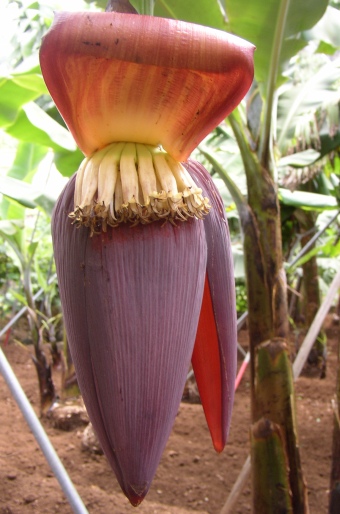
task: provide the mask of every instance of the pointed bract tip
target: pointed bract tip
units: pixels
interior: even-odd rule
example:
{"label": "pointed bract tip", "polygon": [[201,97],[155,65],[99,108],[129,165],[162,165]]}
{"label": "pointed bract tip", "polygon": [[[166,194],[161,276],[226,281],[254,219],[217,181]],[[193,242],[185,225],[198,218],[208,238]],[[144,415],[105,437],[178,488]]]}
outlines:
{"label": "pointed bract tip", "polygon": [[146,496],[149,490],[150,484],[145,484],[141,487],[142,486],[137,486],[129,485],[127,489],[124,489],[124,493],[133,507],[138,507],[142,502]]}
{"label": "pointed bract tip", "polygon": [[206,279],[202,304],[192,361],[194,371],[201,399],[215,450],[219,453],[223,450],[227,439],[230,425],[234,394],[237,358],[237,325],[234,271],[230,237],[223,201],[211,177],[201,164],[190,160],[185,165],[188,171],[210,201],[212,207],[211,211],[204,221],[208,252]]}
{"label": "pointed bract tip", "polygon": [[217,453],[221,453],[224,450],[225,444],[222,440],[218,439],[219,440],[214,439],[216,440],[213,439],[213,444],[214,448]]}

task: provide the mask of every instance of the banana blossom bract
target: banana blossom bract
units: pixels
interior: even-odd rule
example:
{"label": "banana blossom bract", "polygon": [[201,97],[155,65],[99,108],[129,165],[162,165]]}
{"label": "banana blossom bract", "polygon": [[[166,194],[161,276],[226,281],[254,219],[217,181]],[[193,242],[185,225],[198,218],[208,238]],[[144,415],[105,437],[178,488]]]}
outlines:
{"label": "banana blossom bract", "polygon": [[81,392],[98,438],[124,492],[133,505],[138,505],[147,493],[176,416],[191,359],[215,449],[221,452],[226,442],[233,402],[236,359],[236,322],[233,268],[228,227],[221,198],[210,176],[202,166],[188,158],[199,142],[235,108],[249,89],[253,75],[253,45],[221,31],[178,21],[129,14],[107,13],[56,13],[55,21],[43,41],[40,54],[42,72],[48,88],[59,110],[85,157],[75,177],[70,180],[57,203],[52,222],[54,249],[66,330]]}

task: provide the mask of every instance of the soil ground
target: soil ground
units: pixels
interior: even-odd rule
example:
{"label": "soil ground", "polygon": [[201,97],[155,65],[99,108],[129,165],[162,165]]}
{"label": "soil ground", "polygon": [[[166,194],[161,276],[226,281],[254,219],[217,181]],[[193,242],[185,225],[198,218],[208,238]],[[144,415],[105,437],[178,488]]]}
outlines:
{"label": "soil ground", "polygon": [[[250,413],[249,376],[247,371],[236,394],[231,430],[227,446],[220,456],[213,451],[201,404],[182,403],[172,432],[148,496],[137,510],[142,514],[189,514],[190,512],[216,514],[220,512],[249,452],[249,431]],[[4,381],[0,375],[0,514],[59,513],[68,514],[72,511]],[[328,339],[327,376],[321,380],[315,370],[307,366],[296,384],[296,397],[301,453],[305,478],[307,483],[311,514],[327,513],[328,506],[330,465],[331,461],[332,413],[331,401],[335,390],[337,361],[337,346],[339,326],[330,314],[325,323]],[[69,431],[54,428],[50,420],[42,419],[43,424],[49,437],[85,504],[90,514],[126,514],[134,511],[121,492],[104,456],[81,450],[81,438],[84,427],[76,427]],[[8,344],[3,349],[34,409],[39,413],[39,396],[35,369],[31,359],[30,348],[26,349],[15,344],[14,339],[24,337],[18,328],[13,330]],[[248,481],[234,510],[235,514],[248,514],[251,510],[251,489]],[[240,344],[247,350],[247,333],[244,329],[239,335]]]}

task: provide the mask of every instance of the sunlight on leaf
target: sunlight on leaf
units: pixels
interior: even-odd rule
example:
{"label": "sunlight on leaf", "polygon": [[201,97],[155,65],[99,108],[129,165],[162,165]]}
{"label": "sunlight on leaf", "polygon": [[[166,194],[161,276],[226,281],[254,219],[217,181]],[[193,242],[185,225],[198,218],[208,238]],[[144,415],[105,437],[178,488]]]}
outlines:
{"label": "sunlight on leaf", "polygon": [[197,0],[187,0],[184,2],[181,0],[156,0],[155,9],[155,15],[167,18],[172,18],[195,23],[201,24],[223,30],[225,30],[227,27],[220,4],[217,0],[200,0],[198,3]]}
{"label": "sunlight on leaf", "polygon": [[30,184],[24,182],[10,177],[3,177],[0,186],[0,193],[14,200],[23,206],[32,209],[36,208],[38,206],[42,207],[48,214],[51,214],[56,198],[52,198],[38,190]]}
{"label": "sunlight on leaf", "polygon": [[23,180],[28,174],[32,174],[36,171],[38,166],[42,159],[47,155],[48,149],[40,145],[24,142],[19,142],[16,153],[14,161],[7,174],[8,177],[11,177],[19,180]]}
{"label": "sunlight on leaf", "polygon": [[10,236],[14,235],[17,231],[22,229],[24,225],[23,221],[21,220],[0,220],[0,233],[6,234],[6,235]]}
{"label": "sunlight on leaf", "polygon": [[308,210],[315,210],[334,209],[339,208],[335,197],[320,194],[301,191],[296,191],[292,192],[287,189],[279,188],[279,199],[283,204]]}
{"label": "sunlight on leaf", "polygon": [[52,142],[61,147],[71,151],[75,150],[76,146],[71,135],[68,130],[63,127],[49,116],[35,103],[31,102],[31,103],[25,105],[23,108],[29,120],[34,126],[43,131],[47,133],[50,137]]}
{"label": "sunlight on leaf", "polygon": [[6,130],[11,136],[20,140],[38,144],[57,150],[64,148],[71,151],[76,151],[76,146],[72,137],[68,131],[53,119],[35,103],[31,103],[24,105],[15,122],[10,126]]}
{"label": "sunlight on leaf", "polygon": [[279,160],[278,165],[280,167],[290,166],[295,167],[302,167],[309,166],[320,158],[320,153],[313,149],[309,149],[304,151],[296,153],[283,157]]}

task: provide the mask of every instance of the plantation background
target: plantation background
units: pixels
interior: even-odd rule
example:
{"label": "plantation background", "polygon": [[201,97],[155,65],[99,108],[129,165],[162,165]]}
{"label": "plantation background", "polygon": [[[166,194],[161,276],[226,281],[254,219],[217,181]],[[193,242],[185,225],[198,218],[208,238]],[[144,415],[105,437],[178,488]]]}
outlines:
{"label": "plantation background", "polygon": [[[264,168],[268,171],[280,212],[278,222],[283,247],[277,246],[287,278],[290,356],[293,360],[339,268],[339,145],[340,15],[338,2],[312,1],[306,14],[304,2],[298,2],[282,17],[283,1],[271,0],[265,10],[261,1],[245,2],[242,15],[237,12],[237,0],[182,2],[171,0],[155,2],[155,14],[183,19],[234,32],[256,43],[254,85],[242,105],[201,144],[194,154],[211,172],[224,200],[232,236],[238,315],[249,312],[250,322],[240,333],[240,343],[244,351],[252,350],[252,327],[258,310],[265,312],[266,299],[254,306],[250,277],[256,244],[248,232],[247,213],[255,211],[260,227],[267,224],[256,202],[264,192],[261,183]],[[22,381],[26,391],[56,445],[60,444],[62,457],[85,498],[90,512],[107,512],[118,500],[117,512],[129,511],[117,489],[112,493],[115,481],[102,456],[80,453],[80,427],[72,427],[71,432],[61,432],[47,414],[55,397],[41,400],[35,367],[30,356],[46,358],[42,365],[51,366],[56,395],[64,401],[74,395],[73,369],[63,345],[63,325],[54,266],[50,229],[50,219],[54,204],[66,181],[76,170],[82,157],[49,96],[40,73],[38,54],[41,38],[51,24],[54,10],[70,10],[70,2],[5,1],[0,5],[0,25],[2,37],[0,56],[0,322],[3,328],[23,306],[28,308],[21,322],[3,334],[1,344]],[[220,511],[249,451],[249,425],[255,421],[250,414],[254,379],[247,370],[237,393],[232,431],[226,452],[220,457],[213,455],[199,404],[183,405],[148,500],[154,512],[178,512],[169,507],[213,513]],[[336,297],[333,308],[316,340],[303,374],[295,385],[303,468],[308,487],[311,512],[327,512],[332,458],[333,400],[336,395],[338,342],[338,314]],[[32,464],[32,450],[36,445],[2,382],[1,387],[1,472],[0,507],[3,512],[59,512],[68,508],[41,456]],[[250,512],[252,502],[249,483],[235,512]],[[78,2],[72,2],[72,10],[103,9],[105,2]],[[268,322],[263,340],[276,334]],[[268,13],[271,8],[278,18],[269,23]],[[284,28],[281,39],[277,36],[281,21]],[[240,350],[240,367],[244,357]],[[309,242],[320,231],[319,237]]]}
{"label": "plantation background", "polygon": [[[183,514],[196,513],[220,514],[222,509],[250,451],[249,436],[250,414],[250,371],[246,371],[236,395],[231,430],[226,449],[219,456],[213,449],[201,405],[196,403],[182,403],[180,410],[150,491],[138,510],[144,514]],[[4,382],[0,376],[0,512],[6,514],[32,513],[51,514],[62,512],[68,514],[72,512],[59,486],[20,413]],[[327,377],[321,381],[314,367],[307,367],[297,383],[297,410],[303,468],[308,486],[309,507],[312,514],[324,513],[328,511],[332,434],[332,410],[331,401],[333,397],[337,362],[337,342],[339,327],[330,315],[325,324],[329,345]],[[72,428],[66,431],[56,427],[53,419],[44,419],[43,423],[52,442],[90,513],[103,514],[110,512],[125,514],[135,512],[122,493],[104,456],[83,449],[83,433],[86,425],[77,424],[77,419],[67,425]],[[37,413],[39,412],[39,393],[30,351],[24,351],[13,343],[13,339],[20,339],[28,336],[25,327],[17,327],[12,334],[12,340],[4,350]],[[249,478],[232,512],[236,514],[248,514],[251,510],[251,483]],[[239,336],[240,343],[247,350],[248,335],[246,330],[242,330]]]}

